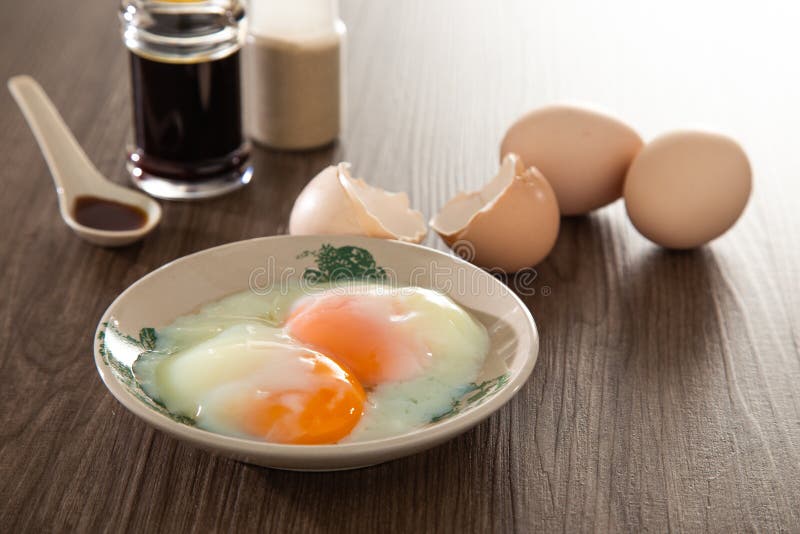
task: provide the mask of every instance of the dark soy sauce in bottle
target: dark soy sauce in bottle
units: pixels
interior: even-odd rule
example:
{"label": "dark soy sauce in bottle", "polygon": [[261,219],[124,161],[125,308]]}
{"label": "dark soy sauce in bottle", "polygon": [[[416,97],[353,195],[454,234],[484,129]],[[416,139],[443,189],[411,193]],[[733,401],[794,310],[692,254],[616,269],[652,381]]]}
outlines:
{"label": "dark soy sauce in bottle", "polygon": [[124,41],[130,52],[131,92],[133,103],[133,146],[129,149],[128,167],[133,183],[153,196],[169,199],[194,199],[220,195],[249,183],[253,169],[248,165],[249,147],[243,135],[240,72],[240,52],[244,35],[244,9],[238,0],[179,1],[175,0],[124,0],[120,14]]}
{"label": "dark soy sauce in bottle", "polygon": [[242,131],[240,100],[239,51],[221,59],[197,63],[173,64],[150,60],[131,52],[131,71],[134,106],[134,129],[138,164],[144,171],[187,181],[200,180],[238,167],[247,157]]}

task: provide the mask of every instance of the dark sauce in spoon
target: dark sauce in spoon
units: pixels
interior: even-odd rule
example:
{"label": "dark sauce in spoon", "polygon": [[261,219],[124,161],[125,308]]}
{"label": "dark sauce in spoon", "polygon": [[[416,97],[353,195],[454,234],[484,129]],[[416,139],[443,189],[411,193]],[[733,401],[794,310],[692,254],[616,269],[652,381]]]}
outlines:
{"label": "dark sauce in spoon", "polygon": [[123,231],[139,229],[144,226],[147,220],[147,215],[145,211],[138,207],[114,201],[92,196],[78,196],[74,202],[73,215],[76,221],[85,226],[100,230],[115,231]]}

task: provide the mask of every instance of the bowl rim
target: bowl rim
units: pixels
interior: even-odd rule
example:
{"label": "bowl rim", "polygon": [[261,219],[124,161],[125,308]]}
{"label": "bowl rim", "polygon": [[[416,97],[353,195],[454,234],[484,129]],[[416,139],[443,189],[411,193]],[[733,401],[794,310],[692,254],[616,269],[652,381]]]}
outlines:
{"label": "bowl rim", "polygon": [[[367,454],[382,453],[388,455],[413,447],[417,450],[440,443],[464,432],[489,417],[514,397],[528,380],[538,359],[539,345],[538,329],[530,311],[517,294],[489,273],[458,257],[430,247],[406,242],[357,236],[319,235],[300,236],[274,235],[235,241],[187,254],[170,261],[139,278],[119,294],[105,310],[96,328],[93,343],[95,365],[105,386],[124,407],[149,424],[182,440],[207,448],[225,451],[230,454],[248,457],[267,457],[280,461],[318,461],[330,458],[357,457]],[[278,240],[292,241],[298,238],[331,240],[348,239],[354,243],[378,243],[423,250],[482,272],[497,284],[503,284],[508,294],[524,314],[531,337],[531,347],[523,364],[504,386],[485,401],[467,412],[400,435],[377,439],[344,443],[313,445],[283,444],[259,441],[220,434],[177,422],[147,406],[126,390],[102,358],[98,336],[107,326],[113,309],[139,284],[197,256],[221,251],[225,249]]]}

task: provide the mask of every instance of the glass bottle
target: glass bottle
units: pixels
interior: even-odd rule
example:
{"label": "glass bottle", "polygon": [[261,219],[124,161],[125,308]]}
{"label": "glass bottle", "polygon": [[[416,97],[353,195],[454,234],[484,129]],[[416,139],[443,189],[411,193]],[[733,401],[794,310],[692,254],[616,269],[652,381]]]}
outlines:
{"label": "glass bottle", "polygon": [[257,0],[249,4],[247,41],[244,50],[245,105],[247,112],[246,130],[251,139],[258,144],[285,150],[300,150],[314,148],[331,143],[339,136],[342,122],[345,72],[343,61],[346,27],[338,15],[338,0]]}
{"label": "glass bottle", "polygon": [[133,106],[133,145],[129,150],[127,166],[133,182],[152,196],[168,199],[195,199],[220,195],[247,184],[253,175],[248,162],[249,147],[243,136],[240,79],[240,52],[245,34],[243,5],[237,0],[162,0],[123,0],[120,13],[124,42],[129,51]]}

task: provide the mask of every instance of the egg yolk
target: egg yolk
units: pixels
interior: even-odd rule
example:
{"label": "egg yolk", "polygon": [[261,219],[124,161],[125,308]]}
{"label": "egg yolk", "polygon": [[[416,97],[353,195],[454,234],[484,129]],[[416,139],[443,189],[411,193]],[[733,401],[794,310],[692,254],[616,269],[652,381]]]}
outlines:
{"label": "egg yolk", "polygon": [[311,346],[345,366],[367,387],[390,381],[398,381],[410,379],[420,375],[424,371],[430,357],[429,349],[412,334],[404,323],[414,312],[404,308],[402,304],[389,298],[383,298],[366,295],[347,295],[329,294],[322,297],[301,302],[290,314],[286,324],[288,333],[302,343]]}
{"label": "egg yolk", "polygon": [[284,389],[277,391],[257,391],[232,399],[228,409],[232,418],[238,421],[237,426],[250,435],[263,437],[266,441],[287,444],[327,444],[337,442],[349,434],[359,421],[363,413],[363,405],[366,399],[365,392],[360,383],[351,375],[345,372],[334,362],[324,357],[314,359],[311,387],[300,389]]}

